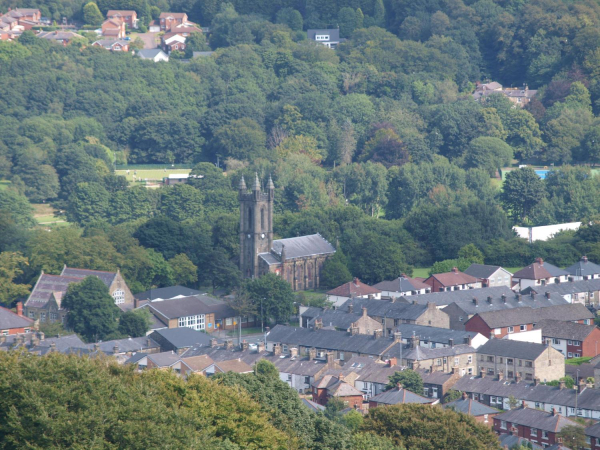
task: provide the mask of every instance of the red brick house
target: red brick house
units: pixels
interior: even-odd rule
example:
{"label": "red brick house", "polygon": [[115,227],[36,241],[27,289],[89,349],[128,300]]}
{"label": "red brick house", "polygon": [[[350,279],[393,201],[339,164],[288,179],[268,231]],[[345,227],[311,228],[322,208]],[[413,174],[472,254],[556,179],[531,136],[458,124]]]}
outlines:
{"label": "red brick house", "polygon": [[93,42],[92,46],[102,47],[107,50],[112,51],[116,51],[129,52],[129,41],[121,40],[108,40],[100,40]]}
{"label": "red brick house", "polygon": [[106,37],[110,37],[116,39],[123,39],[126,35],[126,23],[116,17],[115,19],[109,19],[103,22],[101,27],[102,31],[102,35]]}
{"label": "red brick house", "polygon": [[15,313],[8,309],[0,306],[0,335],[4,336],[29,333],[34,331],[34,320],[28,318],[23,315],[23,304],[20,302],[17,303],[17,312]]}
{"label": "red brick house", "polygon": [[354,298],[364,298],[381,299],[381,290],[361,282],[358,278],[354,278],[353,280],[326,292],[327,300],[334,303],[335,306],[340,306],[347,300]]}
{"label": "red brick house", "polygon": [[188,17],[186,13],[177,13],[165,12],[160,14],[159,19],[160,27],[161,31],[168,31],[177,26],[187,22],[188,21]]}
{"label": "red brick house", "polygon": [[590,426],[585,429],[586,439],[586,447],[592,450],[600,450],[600,423],[597,423],[591,426]]}
{"label": "red brick house", "polygon": [[339,376],[327,375],[314,383],[313,382],[312,391],[313,402],[325,406],[331,398],[335,397],[339,398],[346,403],[349,407],[357,409],[361,408],[363,403],[363,393],[350,384],[344,381],[344,374],[337,375]]}
{"label": "red brick house", "polygon": [[559,320],[565,322],[572,322],[589,325],[593,323],[594,315],[583,304],[565,304],[539,308],[524,307],[502,310],[491,311],[478,313],[465,322],[465,330],[480,333],[486,337],[502,338],[508,334],[534,330],[534,325],[545,319],[550,319]]}
{"label": "red brick house", "polygon": [[546,447],[558,443],[557,435],[565,426],[579,426],[579,424],[557,413],[555,409],[551,412],[543,411],[522,406],[522,407],[499,414],[493,418],[494,424],[493,429],[498,434],[503,434],[511,432],[514,435],[527,439],[533,443]]}
{"label": "red brick house", "polygon": [[459,271],[458,268],[454,267],[451,272],[430,275],[430,277],[424,280],[424,283],[432,287],[432,293],[438,292],[449,291],[462,290],[482,287],[482,283],[475,277]]}
{"label": "red brick house", "polygon": [[128,28],[138,28],[138,20],[136,11],[132,10],[109,10],[106,15],[107,19],[118,19],[125,23]]}
{"label": "red brick house", "polygon": [[594,357],[600,353],[600,329],[594,325],[585,325],[585,324],[546,319],[536,324],[534,328],[542,330],[542,337],[544,341],[562,353],[566,358],[589,357]]}

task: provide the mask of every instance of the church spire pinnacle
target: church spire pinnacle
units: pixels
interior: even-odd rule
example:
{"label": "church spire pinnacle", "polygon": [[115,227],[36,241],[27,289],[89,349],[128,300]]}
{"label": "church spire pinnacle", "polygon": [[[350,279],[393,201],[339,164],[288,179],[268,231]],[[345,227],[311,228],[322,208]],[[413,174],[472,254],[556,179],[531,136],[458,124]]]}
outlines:
{"label": "church spire pinnacle", "polygon": [[253,188],[253,190],[259,190],[260,192],[261,186],[260,188],[260,183],[257,172],[256,174],[255,172],[255,180]]}
{"label": "church spire pinnacle", "polygon": [[267,188],[270,189],[274,189],[274,187],[275,189],[274,184],[270,173],[269,177],[268,184]]}
{"label": "church spire pinnacle", "polygon": [[239,189],[241,190],[245,190],[247,189],[245,181],[243,174],[242,176],[239,183]]}

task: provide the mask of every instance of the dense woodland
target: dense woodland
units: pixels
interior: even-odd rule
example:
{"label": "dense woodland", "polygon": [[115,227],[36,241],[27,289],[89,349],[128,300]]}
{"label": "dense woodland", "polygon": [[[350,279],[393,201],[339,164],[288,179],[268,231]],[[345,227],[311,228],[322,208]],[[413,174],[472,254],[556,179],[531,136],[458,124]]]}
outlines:
{"label": "dense woodland", "polygon": [[[212,28],[208,38],[194,39],[190,48],[216,50],[211,57],[157,64],[90,46],[88,38],[64,48],[26,33],[16,42],[0,42],[0,178],[11,182],[0,194],[0,224],[1,300],[9,304],[25,294],[41,270],[57,274],[64,265],[122,271],[134,292],[175,283],[231,289],[239,285],[237,187],[242,174],[250,181],[257,172],[263,183],[271,173],[276,184],[276,236],[285,237],[318,232],[341,250],[328,266],[324,283],[332,287],[354,275],[370,283],[411,273],[412,268],[478,261],[512,267],[527,265],[538,255],[558,265],[569,265],[586,252],[591,260],[600,261],[597,216],[600,206],[600,182],[589,167],[600,159],[600,128],[596,115],[600,109],[599,34],[600,7],[594,2],[539,1],[418,2],[357,0],[344,2],[177,2],[97,2],[102,13],[109,8],[137,8],[142,16],[166,10],[187,11],[191,19]],[[190,184],[154,190],[131,186],[114,172],[114,164],[195,164]],[[526,109],[516,108],[502,95],[492,95],[480,104],[470,97],[477,80],[497,80],[506,86],[527,84],[539,93]],[[531,246],[513,236],[513,224],[538,225],[582,220],[586,227]],[[72,226],[48,232],[34,226],[30,203],[48,202],[65,213]],[[333,51],[306,41],[303,29],[335,23],[348,40]],[[41,6],[45,15],[81,20],[80,2],[19,3],[19,6]],[[501,187],[495,171],[516,161],[555,165],[547,178],[541,181],[531,169],[513,170]],[[0,9],[16,5],[2,1]]]}

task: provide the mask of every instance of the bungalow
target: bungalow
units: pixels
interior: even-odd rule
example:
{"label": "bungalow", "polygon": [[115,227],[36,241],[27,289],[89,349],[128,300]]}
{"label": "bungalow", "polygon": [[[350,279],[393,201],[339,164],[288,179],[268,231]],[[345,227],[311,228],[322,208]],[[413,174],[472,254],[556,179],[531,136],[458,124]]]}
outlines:
{"label": "bungalow", "polygon": [[512,274],[505,269],[499,266],[476,264],[472,264],[465,270],[465,274],[475,277],[481,283],[483,287],[503,286],[512,287]]}
{"label": "bungalow", "polygon": [[143,49],[138,51],[137,55],[144,60],[151,60],[154,62],[159,62],[163,61],[168,62],[170,57],[160,49]]}
{"label": "bungalow", "polygon": [[600,278],[600,266],[594,263],[590,262],[586,256],[582,256],[580,260],[574,264],[566,268],[565,271],[569,273],[572,279],[576,281],[579,280],[587,280],[596,279]]}
{"label": "bungalow", "polygon": [[334,29],[311,29],[307,30],[307,36],[308,40],[312,40],[328,48],[335,49],[339,43],[343,42],[346,39],[340,39],[339,34],[339,28]]}
{"label": "bungalow", "polygon": [[432,292],[437,292],[461,290],[480,288],[482,287],[482,282],[470,275],[459,271],[458,268],[454,267],[451,272],[430,275],[430,277],[424,280],[424,283],[432,287]]}
{"label": "bungalow", "polygon": [[600,350],[599,346],[600,342],[600,329],[594,325],[588,325],[560,320],[545,319],[539,321],[534,328],[542,330],[542,340],[563,354],[567,358],[590,357],[594,357],[598,355]]}
{"label": "bungalow", "polygon": [[450,409],[454,411],[472,416],[476,422],[492,427],[493,423],[493,418],[501,412],[494,408],[492,408],[468,397],[467,393],[463,392],[461,398],[445,404],[443,406],[444,409]]}
{"label": "bungalow", "polygon": [[430,293],[432,287],[414,278],[410,278],[403,274],[399,277],[390,281],[383,281],[374,285],[373,287],[381,291],[381,296],[388,297],[402,297]]}
{"label": "bungalow", "polygon": [[17,312],[15,313],[8,309],[0,306],[0,335],[5,336],[29,333],[34,332],[36,327],[33,320],[23,315],[23,304],[19,301],[16,308]]}
{"label": "bungalow", "polygon": [[439,399],[428,398],[414,393],[403,388],[401,383],[398,383],[397,387],[383,392],[373,397],[369,401],[369,408],[373,408],[384,405],[409,404],[409,403],[418,404],[425,404],[434,405],[439,403]]}
{"label": "bungalow", "polygon": [[558,435],[563,428],[567,426],[579,426],[579,424],[561,415],[555,409],[551,412],[540,411],[536,409],[529,408],[524,405],[520,408],[511,410],[497,415],[493,418],[494,424],[493,429],[498,434],[510,432],[514,435],[527,439],[534,443],[538,443],[544,446],[550,446],[559,443]]}
{"label": "bungalow", "polygon": [[558,283],[568,281],[569,273],[549,263],[544,262],[542,258],[536,258],[536,261],[532,264],[516,272],[513,276],[513,282],[516,283],[515,289],[520,291],[531,286],[542,286],[554,283]]}
{"label": "bungalow", "polygon": [[358,278],[354,278],[353,280],[326,292],[327,297],[327,301],[332,302],[335,307],[339,307],[347,301],[353,298],[362,298],[381,299],[381,291],[378,289],[361,282]]}
{"label": "bungalow", "polygon": [[532,381],[536,378],[546,382],[560,379],[565,376],[565,358],[560,352],[547,345],[512,340],[496,339],[491,339],[477,350],[477,355],[479,371],[487,376],[498,375],[501,379],[514,380],[524,379],[526,381]]}
{"label": "bungalow", "polygon": [[482,312],[476,314],[465,323],[465,330],[480,333],[484,336],[489,337],[502,338],[509,334],[533,330],[535,325],[542,320],[549,319],[585,324],[589,325],[593,322],[595,315],[584,306],[580,304],[565,304],[538,308],[524,307],[505,310]]}

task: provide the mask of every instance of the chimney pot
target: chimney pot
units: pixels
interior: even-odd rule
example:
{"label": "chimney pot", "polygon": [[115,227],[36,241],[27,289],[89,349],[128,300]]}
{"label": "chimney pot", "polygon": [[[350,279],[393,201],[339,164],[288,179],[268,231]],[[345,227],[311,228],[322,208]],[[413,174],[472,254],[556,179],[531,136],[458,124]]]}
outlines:
{"label": "chimney pot", "polygon": [[348,306],[348,313],[353,313],[353,305],[351,302]]}
{"label": "chimney pot", "polygon": [[565,388],[565,382],[564,380],[560,380],[559,383],[559,389],[562,390]]}
{"label": "chimney pot", "polygon": [[450,338],[448,341],[449,345],[449,347],[453,347],[454,345],[454,339]]}
{"label": "chimney pot", "polygon": [[458,273],[458,269],[457,267],[453,267],[452,270],[453,273]]}
{"label": "chimney pot", "polygon": [[23,316],[23,303],[19,301],[18,303],[17,301],[16,307],[18,316]]}
{"label": "chimney pot", "polygon": [[493,298],[492,300],[492,296],[488,296],[487,299],[488,303],[490,303],[491,305]]}
{"label": "chimney pot", "polygon": [[541,257],[537,257],[535,261],[541,266],[543,266],[544,261],[543,260]]}
{"label": "chimney pot", "polygon": [[367,315],[367,308],[365,307],[362,308],[362,313],[363,317],[366,317]]}
{"label": "chimney pot", "polygon": [[581,262],[587,263],[588,261],[588,260],[587,256],[582,256],[581,260],[583,261]]}

